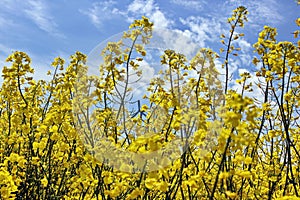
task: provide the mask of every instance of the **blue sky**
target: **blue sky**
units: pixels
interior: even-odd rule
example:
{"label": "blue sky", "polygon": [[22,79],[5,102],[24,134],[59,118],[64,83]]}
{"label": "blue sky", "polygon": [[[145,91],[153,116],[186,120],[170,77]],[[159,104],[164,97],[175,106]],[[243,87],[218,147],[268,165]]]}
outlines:
{"label": "blue sky", "polygon": [[36,70],[36,76],[41,77],[51,68],[50,64],[55,57],[60,56],[66,59],[77,50],[87,54],[96,46],[104,40],[117,33],[124,31],[134,19],[139,19],[143,14],[155,23],[155,27],[177,30],[191,38],[201,47],[209,47],[218,52],[220,45],[220,33],[228,33],[229,27],[225,20],[231,15],[231,11],[239,5],[243,5],[249,9],[249,22],[245,24],[244,30],[239,30],[246,34],[239,44],[244,50],[241,59],[234,61],[232,71],[251,68],[252,45],[256,40],[258,34],[262,29],[264,24],[278,28],[278,40],[294,40],[292,33],[297,28],[294,22],[299,16],[299,7],[294,0],[223,0],[147,0],[124,0],[120,1],[108,0],[79,0],[75,1],[65,0],[3,0],[0,9],[0,66],[7,65],[4,61],[9,54],[16,50],[24,51],[30,55],[33,61],[33,66]]}

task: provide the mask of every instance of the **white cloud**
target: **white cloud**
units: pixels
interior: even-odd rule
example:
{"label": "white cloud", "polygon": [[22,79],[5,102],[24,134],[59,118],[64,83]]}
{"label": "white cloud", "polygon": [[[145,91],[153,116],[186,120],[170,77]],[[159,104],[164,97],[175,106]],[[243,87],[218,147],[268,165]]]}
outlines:
{"label": "white cloud", "polygon": [[[243,68],[239,68],[241,69],[238,69],[238,73],[241,74],[245,72],[249,73],[251,77],[246,80],[246,84],[252,84],[252,87],[250,87],[254,90],[252,92],[246,91],[244,91],[244,95],[248,97],[252,98],[261,102],[263,102],[264,96],[263,92],[261,90],[257,85],[260,81],[258,77],[255,74],[255,72],[251,72],[247,69]],[[232,87],[233,90],[235,90],[240,93],[242,92],[242,84],[239,84],[235,81]]]}
{"label": "white cloud", "polygon": [[133,90],[132,93],[134,96],[133,95],[133,100],[135,100],[139,98],[141,98],[142,95],[144,95],[149,85],[152,78],[154,78],[154,76],[158,76],[155,73],[155,69],[145,60],[138,62],[139,66],[140,64],[139,69],[142,70],[142,74],[139,78],[133,70],[130,70],[130,74],[132,74],[130,82],[131,82],[130,86]]}
{"label": "white cloud", "polygon": [[[184,19],[180,17],[180,22],[188,28],[187,33],[189,33],[189,37],[193,38],[200,47],[208,47],[208,44],[213,46],[213,48],[215,44],[220,44],[220,34],[228,32],[229,27],[227,23],[224,23],[224,17],[207,17],[195,16],[191,16]],[[238,68],[242,66],[250,66],[252,61],[251,57],[252,49],[252,45],[244,38],[242,37],[232,43],[236,47],[240,47],[241,51],[237,52],[239,56],[238,57],[230,56],[229,61],[229,76],[233,76]],[[220,71],[221,74],[225,74],[224,70],[221,66],[221,63],[217,63],[219,72]],[[223,81],[225,82],[225,77],[222,77]]]}
{"label": "white cloud", "polygon": [[154,25],[154,27],[167,28],[171,23],[165,16],[161,11],[157,10],[153,12],[152,15],[149,16],[151,21],[153,21]]}
{"label": "white cloud", "polygon": [[163,12],[162,12],[157,4],[155,4],[154,0],[134,0],[128,7],[127,11],[128,21],[132,22],[134,20],[132,19],[140,18],[143,14],[147,17],[154,23],[154,27],[161,28],[166,28],[170,27],[173,23],[173,21],[167,18]]}
{"label": "white cloud", "polygon": [[[229,58],[228,71],[228,75],[229,83],[228,87],[231,89],[236,89],[236,86],[234,74],[238,73],[238,71],[241,66],[241,61],[237,59],[233,58]],[[224,87],[225,85],[226,75],[226,71],[225,67],[226,66],[222,67],[223,63],[223,60],[219,59],[217,59],[213,62],[215,62],[215,66],[220,75],[219,74],[218,78],[222,83]]]}
{"label": "white cloud", "polygon": [[196,10],[198,11],[203,10],[203,5],[206,5],[207,3],[206,1],[190,0],[189,1],[183,0],[172,0],[169,2],[176,4],[180,6],[183,6],[184,8]]}
{"label": "white cloud", "polygon": [[[177,0],[170,0],[170,3],[176,4],[188,9],[198,10],[204,10],[204,6],[210,10],[215,13],[211,13],[209,18],[201,17],[196,17],[194,27],[197,23],[197,20],[203,21],[197,25],[201,25],[197,31],[202,36],[201,32],[207,32],[207,30],[213,28],[213,31],[208,31],[212,33],[219,30],[221,24],[230,16],[231,10],[243,4],[250,11],[249,20],[253,26],[264,24],[267,22],[277,23],[283,19],[280,13],[279,4],[274,0],[270,0],[262,1],[256,0],[244,2],[243,0],[228,0],[224,2],[224,4],[215,5],[213,10],[211,10],[210,5],[205,1],[189,0],[191,1]],[[92,4],[92,7],[86,10],[78,10],[83,14],[87,15],[95,26],[98,27],[102,26],[104,21],[118,15],[124,17],[130,24],[134,19],[138,19],[143,15],[149,18],[154,23],[155,27],[164,28],[169,28],[174,25],[174,21],[166,16],[167,9],[164,13],[155,0],[133,0],[125,9],[117,8],[118,4],[115,0],[110,0],[97,2]],[[192,16],[184,20],[189,23],[193,22]],[[205,38],[209,40],[210,36]],[[219,10],[219,12],[215,12],[215,10]],[[226,17],[222,16],[224,13]]]}
{"label": "white cloud", "polygon": [[116,1],[108,0],[109,1],[104,1],[93,3],[91,8],[86,10],[80,9],[79,12],[83,14],[88,16],[93,24],[98,28],[102,26],[104,21],[111,19],[115,16],[123,16],[130,24],[136,19],[142,18],[140,16],[145,16],[149,18],[153,22],[155,27],[161,28],[165,28],[170,27],[173,23],[173,21],[167,18],[164,12],[161,11],[160,7],[156,4],[154,0],[135,0],[130,3],[125,9],[121,9],[116,7],[118,5]]}
{"label": "white cloud", "polygon": [[241,53],[239,54],[239,58],[241,61],[243,66],[250,66],[252,62],[252,58],[253,59],[251,55],[248,53]]}
{"label": "white cloud", "polygon": [[206,18],[198,16],[197,17],[193,16],[191,16],[185,19],[181,18],[180,17],[180,22],[184,25],[188,27],[192,33],[191,37],[195,38],[195,39],[199,45],[199,46],[204,47],[206,46],[206,41],[211,41],[211,42],[215,41],[219,41],[219,36],[223,31],[224,33],[222,26],[222,22],[217,19],[211,18]]}
{"label": "white cloud", "polygon": [[152,11],[153,7],[153,0],[148,1],[148,3],[147,4],[143,4],[146,3],[141,0],[134,0],[128,7],[128,11],[130,12],[137,13],[141,12],[146,13],[150,13]]}
{"label": "white cloud", "polygon": [[251,65],[252,61],[252,59],[251,54],[253,50],[252,45],[244,38],[239,38],[239,39],[234,41],[232,44],[241,48],[241,51],[236,52],[239,56],[235,59],[239,59],[241,61],[241,65],[246,66],[247,66]]}
{"label": "white cloud", "polygon": [[238,45],[241,49],[243,52],[249,52],[251,50],[252,46],[250,43],[243,38],[239,38],[237,41]]}
{"label": "white cloud", "polygon": [[191,32],[188,30],[183,31],[176,29],[177,30],[172,30],[168,29],[158,28],[159,29],[154,29],[153,36],[151,40],[151,42],[147,47],[160,49],[163,51],[166,49],[171,49],[176,51],[176,52],[184,54],[188,59],[190,59],[195,56],[197,52],[199,49],[199,44],[193,40],[192,41]]}
{"label": "white cloud", "polygon": [[27,1],[28,5],[25,7],[27,7],[24,11],[24,12],[28,18],[32,20],[40,29],[53,35],[60,36],[64,36],[58,31],[57,26],[57,25],[48,10],[46,2],[39,0],[31,0]]}
{"label": "white cloud", "polygon": [[246,73],[250,73],[248,69],[242,68],[240,69],[238,69],[238,73],[241,74]]}

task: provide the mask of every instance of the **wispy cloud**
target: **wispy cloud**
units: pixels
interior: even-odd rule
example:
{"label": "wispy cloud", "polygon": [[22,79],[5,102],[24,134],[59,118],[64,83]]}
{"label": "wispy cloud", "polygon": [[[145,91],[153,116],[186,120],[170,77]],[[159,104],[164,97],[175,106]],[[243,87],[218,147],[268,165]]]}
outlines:
{"label": "wispy cloud", "polygon": [[5,18],[5,16],[1,16],[1,13],[0,16],[0,27],[2,28],[6,28],[13,25],[14,24],[12,20]]}
{"label": "wispy cloud", "polygon": [[248,18],[251,25],[256,27],[259,26],[267,24],[273,26],[283,21],[283,16],[281,12],[280,13],[281,7],[282,6],[279,2],[281,1],[273,0],[263,0],[265,1],[257,0],[248,1],[242,0],[228,0],[224,2],[224,7],[226,7],[231,8],[232,6],[237,7],[241,5],[245,6],[249,12],[249,14]]}
{"label": "wispy cloud", "polygon": [[203,1],[193,0],[188,0],[190,1],[182,0],[171,0],[170,2],[178,5],[183,7],[187,9],[190,9],[199,11],[203,9],[203,6],[207,4],[207,2],[202,0]]}
{"label": "wispy cloud", "polygon": [[103,23],[104,22],[109,19],[113,18],[114,15],[119,15],[122,13],[114,6],[118,3],[117,2],[112,0],[107,0],[109,1],[105,1],[97,2],[93,3],[91,7],[86,10],[82,9],[79,10],[79,12],[89,17],[89,18],[93,25],[97,27],[98,28],[102,27]]}
{"label": "wispy cloud", "polygon": [[0,27],[7,26],[17,26],[19,23],[19,21],[22,21],[27,18],[37,25],[38,28],[52,35],[59,36],[63,36],[58,29],[58,27],[54,20],[54,19],[49,9],[48,3],[44,0],[30,0],[26,1],[18,0],[2,0],[1,3],[0,11],[3,16],[0,16]]}
{"label": "wispy cloud", "polygon": [[[12,18],[15,16],[21,15],[21,12],[23,15],[22,9],[18,9],[21,7],[21,8],[24,7],[24,3],[18,0],[3,0],[1,1],[0,12],[0,27],[3,31],[3,29],[7,29],[12,27],[17,26],[17,22]],[[19,7],[17,10],[17,6]]]}
{"label": "wispy cloud", "polygon": [[250,20],[253,22],[257,22],[258,20],[261,24],[265,24],[266,22],[272,24],[270,25],[274,25],[282,21],[283,19],[283,17],[280,12],[280,6],[278,3],[278,1],[272,0],[267,0],[265,1],[254,1],[251,3],[249,3],[248,10],[249,8],[252,12],[252,15],[250,11]]}
{"label": "wispy cloud", "polygon": [[47,6],[46,2],[39,0],[28,0],[28,5],[26,9],[24,11],[27,17],[33,21],[40,29],[50,34],[58,36],[62,36],[62,34],[58,31],[57,26],[57,25],[53,19],[47,8]]}

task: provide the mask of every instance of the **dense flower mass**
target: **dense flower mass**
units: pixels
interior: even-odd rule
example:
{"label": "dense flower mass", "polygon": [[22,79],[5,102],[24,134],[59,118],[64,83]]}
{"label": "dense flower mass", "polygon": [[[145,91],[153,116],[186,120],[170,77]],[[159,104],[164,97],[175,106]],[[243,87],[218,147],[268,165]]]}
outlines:
{"label": "dense flower mass", "polygon": [[[32,79],[34,70],[31,66],[31,60],[26,53],[17,51],[7,58],[8,65],[2,68],[3,81],[0,92],[0,199],[212,199],[300,199],[300,126],[299,122],[300,92],[300,42],[276,41],[276,28],[265,26],[258,37],[258,41],[253,46],[257,54],[252,63],[257,66],[256,78],[260,81],[252,84],[250,73],[244,72],[236,82],[242,87],[241,93],[230,88],[230,57],[237,57],[241,49],[234,46],[234,41],[245,35],[241,31],[247,21],[247,9],[239,6],[228,20],[230,31],[221,35],[221,43],[225,46],[220,50],[221,56],[209,49],[200,49],[193,59],[189,60],[183,55],[171,49],[166,49],[161,56],[161,68],[160,76],[153,78],[138,104],[138,108],[133,111],[126,106],[130,100],[132,89],[132,83],[138,81],[142,73],[140,65],[147,53],[145,46],[152,36],[153,24],[145,17],[132,23],[120,41],[108,43],[102,52],[104,62],[100,67],[98,76],[88,76],[87,56],[79,52],[71,56],[68,64],[64,59],[58,57],[52,62],[53,70],[47,74],[52,77],[50,81]],[[215,78],[219,75],[215,65],[215,59],[223,60],[225,75],[224,83]],[[251,93],[263,92],[263,101],[258,101],[254,95],[244,95]],[[257,84],[260,91],[253,91],[253,84]],[[299,31],[294,31],[295,39]],[[299,18],[295,22],[300,25]],[[130,45],[124,44],[125,39]]]}

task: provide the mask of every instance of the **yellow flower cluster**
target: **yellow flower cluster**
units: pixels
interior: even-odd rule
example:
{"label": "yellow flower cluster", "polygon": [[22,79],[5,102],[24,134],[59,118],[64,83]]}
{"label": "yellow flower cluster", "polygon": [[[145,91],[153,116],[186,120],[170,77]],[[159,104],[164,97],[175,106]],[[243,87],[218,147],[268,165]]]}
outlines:
{"label": "yellow flower cluster", "polygon": [[[30,57],[22,52],[15,52],[6,60],[12,65],[3,67],[2,73],[4,79],[0,92],[0,199],[176,199],[299,199],[300,181],[299,93],[300,73],[299,66],[300,60],[299,47],[291,42],[276,42],[276,29],[267,27],[258,35],[258,41],[254,46],[259,57],[253,60],[254,64],[262,63],[261,69],[255,72],[260,81],[259,90],[252,96],[245,96],[244,91],[253,92],[250,73],[243,73],[237,82],[243,88],[241,93],[230,89],[228,73],[225,86],[216,78],[219,74],[215,66],[215,59],[222,58],[209,49],[200,49],[193,59],[189,60],[183,55],[170,49],[165,50],[161,58],[163,69],[158,77],[152,79],[146,93],[142,96],[146,103],[140,104],[134,115],[126,105],[130,102],[131,88],[133,74],[140,75],[139,63],[146,54],[145,46],[151,37],[153,24],[144,16],[133,23],[120,41],[107,44],[102,52],[104,63],[101,67],[99,76],[87,76],[86,55],[78,52],[71,56],[68,65],[64,59],[57,57],[52,64],[55,69],[48,74],[52,76],[51,81],[33,80]],[[235,28],[245,26],[247,9],[239,6],[228,20],[231,29],[224,61],[226,68],[230,67],[228,56],[236,49],[231,42],[244,35],[235,33]],[[257,92],[262,92],[264,96],[262,103],[255,98]],[[130,39],[131,45],[123,44]]]}

